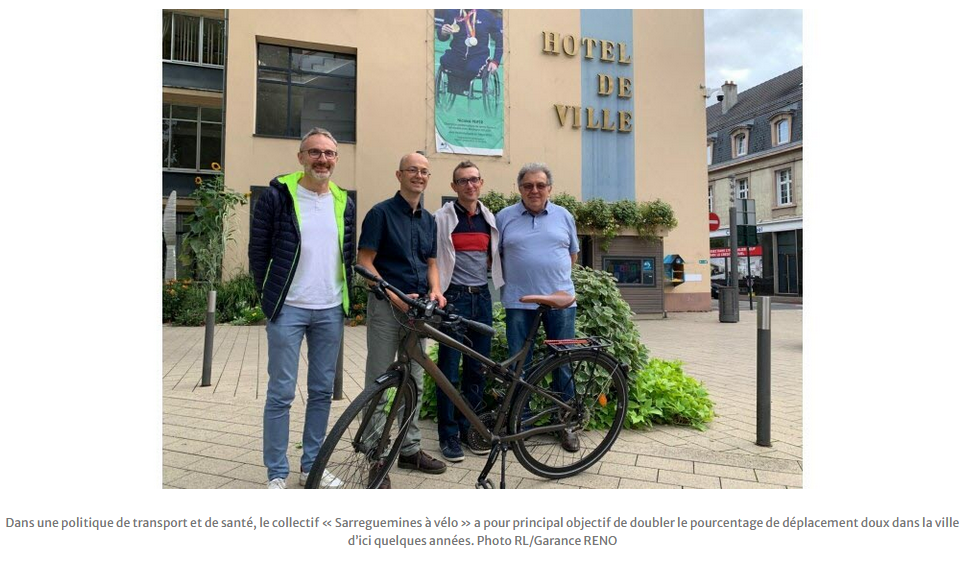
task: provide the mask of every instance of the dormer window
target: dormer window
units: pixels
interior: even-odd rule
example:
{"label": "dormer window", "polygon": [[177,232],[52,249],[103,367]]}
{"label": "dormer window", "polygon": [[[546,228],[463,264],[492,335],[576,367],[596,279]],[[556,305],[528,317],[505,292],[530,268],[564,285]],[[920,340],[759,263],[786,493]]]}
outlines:
{"label": "dormer window", "polygon": [[732,148],[732,157],[735,158],[747,155],[749,147],[749,126],[744,126],[734,130],[731,136]]}
{"label": "dormer window", "polygon": [[775,115],[771,119],[771,137],[772,145],[775,146],[790,143],[791,139],[792,119],[792,114],[787,112]]}

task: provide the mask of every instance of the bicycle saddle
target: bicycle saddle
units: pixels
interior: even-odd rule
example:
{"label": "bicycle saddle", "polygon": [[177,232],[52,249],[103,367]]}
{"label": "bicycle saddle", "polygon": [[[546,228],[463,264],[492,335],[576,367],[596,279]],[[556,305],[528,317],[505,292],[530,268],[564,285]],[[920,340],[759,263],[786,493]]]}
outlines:
{"label": "bicycle saddle", "polygon": [[575,301],[575,297],[564,291],[557,291],[549,295],[529,295],[521,297],[520,302],[525,303],[535,303],[544,305],[558,309],[563,309],[572,305]]}

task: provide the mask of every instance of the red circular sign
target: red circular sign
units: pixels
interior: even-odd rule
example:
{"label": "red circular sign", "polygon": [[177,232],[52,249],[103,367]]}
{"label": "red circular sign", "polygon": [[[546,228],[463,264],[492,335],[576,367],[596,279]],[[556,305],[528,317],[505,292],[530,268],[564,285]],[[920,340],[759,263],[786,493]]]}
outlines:
{"label": "red circular sign", "polygon": [[710,212],[709,215],[709,229],[711,232],[717,230],[720,225],[720,220],[717,214]]}

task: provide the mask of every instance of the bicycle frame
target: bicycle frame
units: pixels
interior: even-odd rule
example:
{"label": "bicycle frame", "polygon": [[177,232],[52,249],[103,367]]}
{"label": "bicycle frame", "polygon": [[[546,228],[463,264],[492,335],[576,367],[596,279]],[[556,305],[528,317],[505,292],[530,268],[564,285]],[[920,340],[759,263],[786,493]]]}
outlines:
{"label": "bicycle frame", "polygon": [[[481,354],[422,320],[409,320],[410,326],[402,348],[407,359],[399,360],[409,374],[409,361],[414,361],[430,374],[439,389],[453,402],[455,407],[484,438],[491,442],[492,448],[502,443],[510,443],[537,435],[563,430],[566,424],[555,424],[540,426],[505,436],[501,436],[495,433],[503,429],[510,411],[510,405],[520,387],[529,389],[559,406],[567,415],[573,409],[558,399],[526,383],[522,377],[525,368],[524,362],[534,342],[542,317],[537,315],[521,350],[504,362],[497,362]],[[492,432],[477,415],[464,397],[423,350],[418,343],[421,336],[436,340],[442,346],[448,346],[482,363],[486,369],[508,382],[509,387],[496,414],[498,419]],[[550,309],[544,305],[539,305],[539,315]]]}

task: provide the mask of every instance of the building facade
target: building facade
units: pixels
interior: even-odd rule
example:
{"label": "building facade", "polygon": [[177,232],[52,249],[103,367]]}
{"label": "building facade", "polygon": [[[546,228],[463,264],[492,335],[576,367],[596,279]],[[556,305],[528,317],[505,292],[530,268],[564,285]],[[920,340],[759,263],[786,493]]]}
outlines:
{"label": "building facade", "polygon": [[[701,10],[235,10],[220,12],[226,34],[223,90],[168,86],[166,73],[165,101],[186,115],[185,104],[199,106],[198,131],[208,127],[200,109],[220,107],[223,111],[225,185],[256,199],[274,176],[296,170],[300,134],[317,125],[331,130],[339,141],[339,162],[333,179],[356,198],[359,224],[371,206],[393,195],[397,187],[395,172],[401,155],[419,150],[429,158],[432,175],[423,202],[432,211],[454,194],[449,185],[453,166],[468,158],[479,165],[487,190],[516,194],[516,173],[525,162],[545,161],[554,173],[554,191],[588,199],[649,201],[660,198],[673,206],[680,224],[657,247],[622,248],[622,258],[609,253],[583,254],[597,270],[629,261],[655,270],[622,283],[630,293],[659,293],[650,310],[709,310],[709,275],[706,206],[702,197],[703,67],[703,18]],[[236,237],[226,254],[225,276],[246,270],[250,204],[235,217]],[[672,286],[662,275],[663,255],[676,254],[685,260],[685,277]],[[182,171],[167,164],[164,197],[175,187],[168,176],[175,173],[205,174],[203,158],[197,170]],[[480,71],[463,84],[455,58]],[[177,63],[166,60],[165,65],[205,67],[205,63]],[[492,74],[483,73],[488,61],[499,63]],[[486,59],[475,60],[475,52],[485,52]]]}
{"label": "building facade", "polygon": [[789,298],[795,302],[803,297],[803,121],[802,66],[740,93],[731,81],[723,85],[721,101],[707,108],[708,207],[711,214],[711,229],[715,224],[712,214],[718,217],[720,227],[710,232],[710,262],[713,282],[726,284],[729,271],[729,208],[734,199],[754,199],[757,240],[753,246],[740,246],[738,263],[741,291],[745,292],[745,277],[752,271],[755,294]]}

